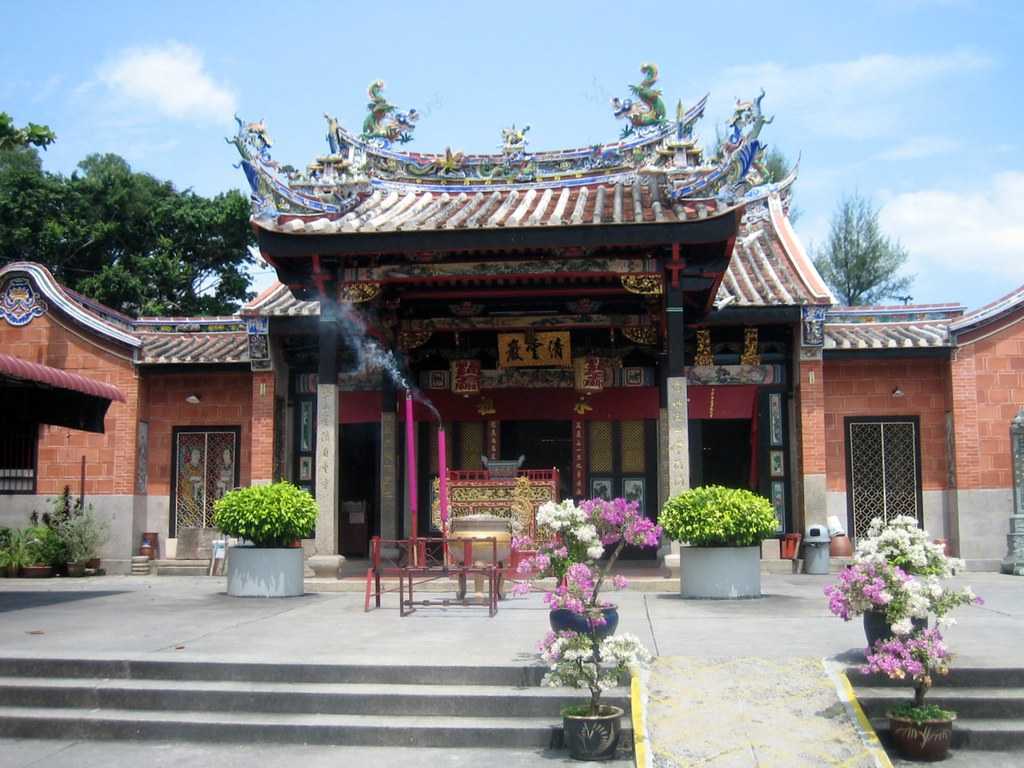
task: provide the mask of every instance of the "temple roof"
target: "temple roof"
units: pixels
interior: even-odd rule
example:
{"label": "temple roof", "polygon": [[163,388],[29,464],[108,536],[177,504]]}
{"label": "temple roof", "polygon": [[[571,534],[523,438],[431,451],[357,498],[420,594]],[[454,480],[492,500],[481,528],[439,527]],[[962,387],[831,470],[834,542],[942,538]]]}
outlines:
{"label": "temple roof", "polygon": [[739,101],[714,154],[706,157],[693,132],[705,109],[707,96],[686,108],[679,102],[672,119],[660,95],[657,65],[642,65],[643,81],[630,87],[632,98],[612,100],[613,116],[626,122],[617,141],[563,150],[535,152],[528,148],[529,126],[502,128],[499,153],[469,154],[447,148],[442,152],[422,153],[403,149],[411,139],[420,114],[413,109],[402,112],[383,98],[384,82],[370,84],[368,112],[361,134],[352,133],[327,113],[327,153],[316,158],[302,170],[282,164],[271,156],[272,143],[265,124],[238,121],[238,133],[229,139],[241,156],[240,165],[252,189],[253,222],[260,228],[299,234],[341,233],[468,228],[594,225],[686,222],[760,198],[773,186],[763,162],[765,145],[759,138],[762,128],[773,120],[760,111],[764,93],[749,101]]}

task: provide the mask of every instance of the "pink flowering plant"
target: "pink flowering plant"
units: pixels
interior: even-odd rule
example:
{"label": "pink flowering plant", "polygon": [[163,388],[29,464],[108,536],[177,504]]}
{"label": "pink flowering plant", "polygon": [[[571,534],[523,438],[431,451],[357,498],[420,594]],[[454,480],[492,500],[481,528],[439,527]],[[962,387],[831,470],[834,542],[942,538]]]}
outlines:
{"label": "pink flowering plant", "polygon": [[948,720],[954,717],[955,713],[925,703],[925,696],[933,683],[933,675],[945,675],[949,672],[951,657],[938,628],[930,628],[909,636],[896,636],[887,640],[879,640],[867,655],[867,664],[860,669],[863,674],[885,674],[891,679],[900,680],[911,679],[914,684],[914,700],[895,706],[888,716],[912,719],[919,724],[927,720]]}
{"label": "pink flowering plant", "polygon": [[[602,626],[605,622],[602,611],[609,603],[600,600],[600,592],[625,545],[647,548],[658,547],[661,535],[661,527],[641,515],[636,502],[618,498],[613,500],[591,499],[577,504],[571,500],[556,503],[549,502],[541,506],[537,514],[537,542],[519,538],[512,546],[522,550],[536,547],[536,553],[520,561],[516,571],[520,579],[513,591],[518,594],[528,592],[530,578],[555,576],[556,588],[546,593],[545,601],[552,609],[563,608],[588,617],[592,626]],[[615,575],[610,582],[615,589],[623,589],[628,583],[624,577]],[[600,560],[609,548],[611,552],[605,560]]]}
{"label": "pink flowering plant", "polygon": [[824,590],[830,612],[846,621],[869,611],[884,613],[888,624],[897,635],[906,636],[912,633],[914,619],[927,621],[930,616],[936,617],[940,624],[949,625],[956,621],[947,615],[959,606],[983,604],[969,587],[955,589],[944,584],[941,577],[953,574],[960,561],[946,556],[940,547],[929,544],[925,531],[910,531],[909,517],[898,517],[890,525],[876,519],[872,521],[868,535],[859,544],[854,556],[854,562],[839,574],[839,583],[827,586]]}
{"label": "pink flowering plant", "polygon": [[590,702],[584,705],[567,707],[562,710],[563,714],[582,716],[596,716],[603,713],[600,701],[603,692],[619,685],[625,674],[648,665],[652,656],[634,635],[628,634],[607,637],[600,641],[592,634],[579,634],[570,630],[558,633],[549,632],[539,648],[543,660],[549,669],[542,682],[543,686],[585,688],[590,690]]}

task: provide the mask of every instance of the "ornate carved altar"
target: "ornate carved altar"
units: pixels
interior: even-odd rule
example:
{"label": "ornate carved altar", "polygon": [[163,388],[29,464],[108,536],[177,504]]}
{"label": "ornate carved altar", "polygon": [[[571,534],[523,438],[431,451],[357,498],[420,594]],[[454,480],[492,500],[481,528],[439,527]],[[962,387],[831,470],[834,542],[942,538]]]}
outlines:
{"label": "ornate carved altar", "polygon": [[[463,516],[487,514],[512,520],[514,534],[534,534],[536,511],[545,502],[559,500],[559,474],[557,469],[545,470],[519,470],[512,476],[498,476],[488,470],[448,471],[448,485],[450,520]],[[437,529],[441,528],[440,512],[438,500],[439,481],[434,479],[435,492],[432,507],[432,520]]]}

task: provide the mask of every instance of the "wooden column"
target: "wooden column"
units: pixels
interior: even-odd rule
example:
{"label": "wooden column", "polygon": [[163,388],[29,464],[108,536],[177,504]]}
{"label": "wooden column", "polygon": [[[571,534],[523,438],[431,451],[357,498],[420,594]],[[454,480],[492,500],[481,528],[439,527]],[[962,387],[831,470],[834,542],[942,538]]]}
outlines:
{"label": "wooden column", "polygon": [[380,427],[381,431],[380,446],[379,482],[380,486],[380,536],[388,540],[398,538],[399,528],[399,508],[397,490],[398,450],[398,423],[396,409],[396,394],[392,385],[386,384],[383,394]]}

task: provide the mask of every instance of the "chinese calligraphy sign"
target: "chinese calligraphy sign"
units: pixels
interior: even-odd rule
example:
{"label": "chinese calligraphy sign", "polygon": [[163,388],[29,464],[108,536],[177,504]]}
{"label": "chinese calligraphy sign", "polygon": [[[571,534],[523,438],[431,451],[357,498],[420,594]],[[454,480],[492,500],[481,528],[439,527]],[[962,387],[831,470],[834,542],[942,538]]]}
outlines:
{"label": "chinese calligraphy sign", "polygon": [[563,332],[546,332],[530,334],[522,333],[498,333],[499,367],[538,367],[547,366],[570,367],[572,363],[570,334],[567,330]]}

